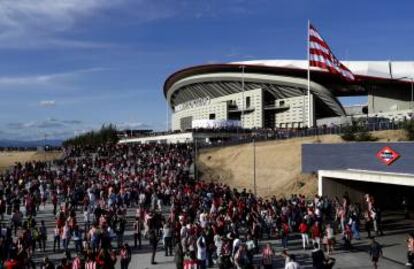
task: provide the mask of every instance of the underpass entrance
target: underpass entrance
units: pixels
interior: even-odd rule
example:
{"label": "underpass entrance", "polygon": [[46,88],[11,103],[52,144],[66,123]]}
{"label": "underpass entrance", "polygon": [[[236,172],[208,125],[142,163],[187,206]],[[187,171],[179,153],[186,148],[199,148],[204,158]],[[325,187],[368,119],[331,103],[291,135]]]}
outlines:
{"label": "underpass entrance", "polygon": [[345,193],[351,200],[351,201],[363,203],[364,194],[372,194],[375,198],[378,205],[383,209],[390,209],[392,210],[401,209],[401,204],[404,198],[405,198],[408,203],[409,208],[412,209],[414,204],[414,175],[410,174],[387,173],[383,172],[359,170],[353,170],[322,170],[318,171],[318,189],[319,195],[324,195],[330,197],[342,197]]}

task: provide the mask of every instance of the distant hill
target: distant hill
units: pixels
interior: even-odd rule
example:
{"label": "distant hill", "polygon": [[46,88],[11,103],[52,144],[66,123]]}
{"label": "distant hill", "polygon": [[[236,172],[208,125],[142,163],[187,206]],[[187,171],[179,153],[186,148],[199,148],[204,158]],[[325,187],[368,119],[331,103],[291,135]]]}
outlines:
{"label": "distant hill", "polygon": [[57,139],[51,139],[49,140],[36,140],[30,141],[10,140],[0,140],[0,147],[33,147],[42,146],[45,144],[51,146],[61,146],[63,140]]}

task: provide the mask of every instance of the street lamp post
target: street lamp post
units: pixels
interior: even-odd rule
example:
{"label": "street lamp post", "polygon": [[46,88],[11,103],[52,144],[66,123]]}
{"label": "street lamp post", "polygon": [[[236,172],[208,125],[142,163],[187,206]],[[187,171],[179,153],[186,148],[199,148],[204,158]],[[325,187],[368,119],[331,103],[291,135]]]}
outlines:
{"label": "street lamp post", "polygon": [[197,181],[198,181],[198,168],[197,164],[198,158],[198,149],[197,138],[193,132],[193,137],[194,141],[193,145],[194,157],[193,163],[194,175],[194,180]]}
{"label": "street lamp post", "polygon": [[255,133],[253,136],[253,188],[255,196],[257,195],[256,178],[256,150]]}

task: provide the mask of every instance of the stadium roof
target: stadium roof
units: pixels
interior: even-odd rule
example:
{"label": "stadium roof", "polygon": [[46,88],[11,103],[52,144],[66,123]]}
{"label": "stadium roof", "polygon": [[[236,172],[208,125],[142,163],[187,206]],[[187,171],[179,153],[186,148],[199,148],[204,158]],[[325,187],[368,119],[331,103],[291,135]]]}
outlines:
{"label": "stadium roof", "polygon": [[[337,96],[350,95],[357,95],[366,93],[366,85],[391,84],[405,84],[410,83],[409,77],[414,78],[414,62],[410,61],[343,61],[342,63],[350,69],[356,77],[355,82],[349,82],[344,80],[336,74],[332,74],[317,67],[311,67],[311,80],[329,86]],[[296,77],[306,78],[307,74],[307,60],[254,60],[250,61],[233,62],[225,64],[210,64],[194,66],[180,70],[174,73],[165,81],[164,88],[164,93],[167,97],[167,92],[174,83],[186,77],[203,74],[219,72],[241,72],[240,66],[245,66],[245,72],[291,76]],[[405,77],[407,79],[400,79]]]}

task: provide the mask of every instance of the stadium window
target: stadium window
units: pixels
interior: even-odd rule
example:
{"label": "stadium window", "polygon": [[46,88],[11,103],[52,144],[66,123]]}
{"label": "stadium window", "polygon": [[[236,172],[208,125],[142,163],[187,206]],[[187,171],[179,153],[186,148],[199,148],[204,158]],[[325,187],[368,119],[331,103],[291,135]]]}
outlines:
{"label": "stadium window", "polygon": [[284,106],[285,105],[285,101],[279,101],[279,106]]}
{"label": "stadium window", "polygon": [[251,105],[251,97],[249,96],[247,97],[246,98],[246,108],[249,108]]}
{"label": "stadium window", "polygon": [[211,120],[215,120],[216,116],[213,112],[212,114],[209,114],[209,119]]}

